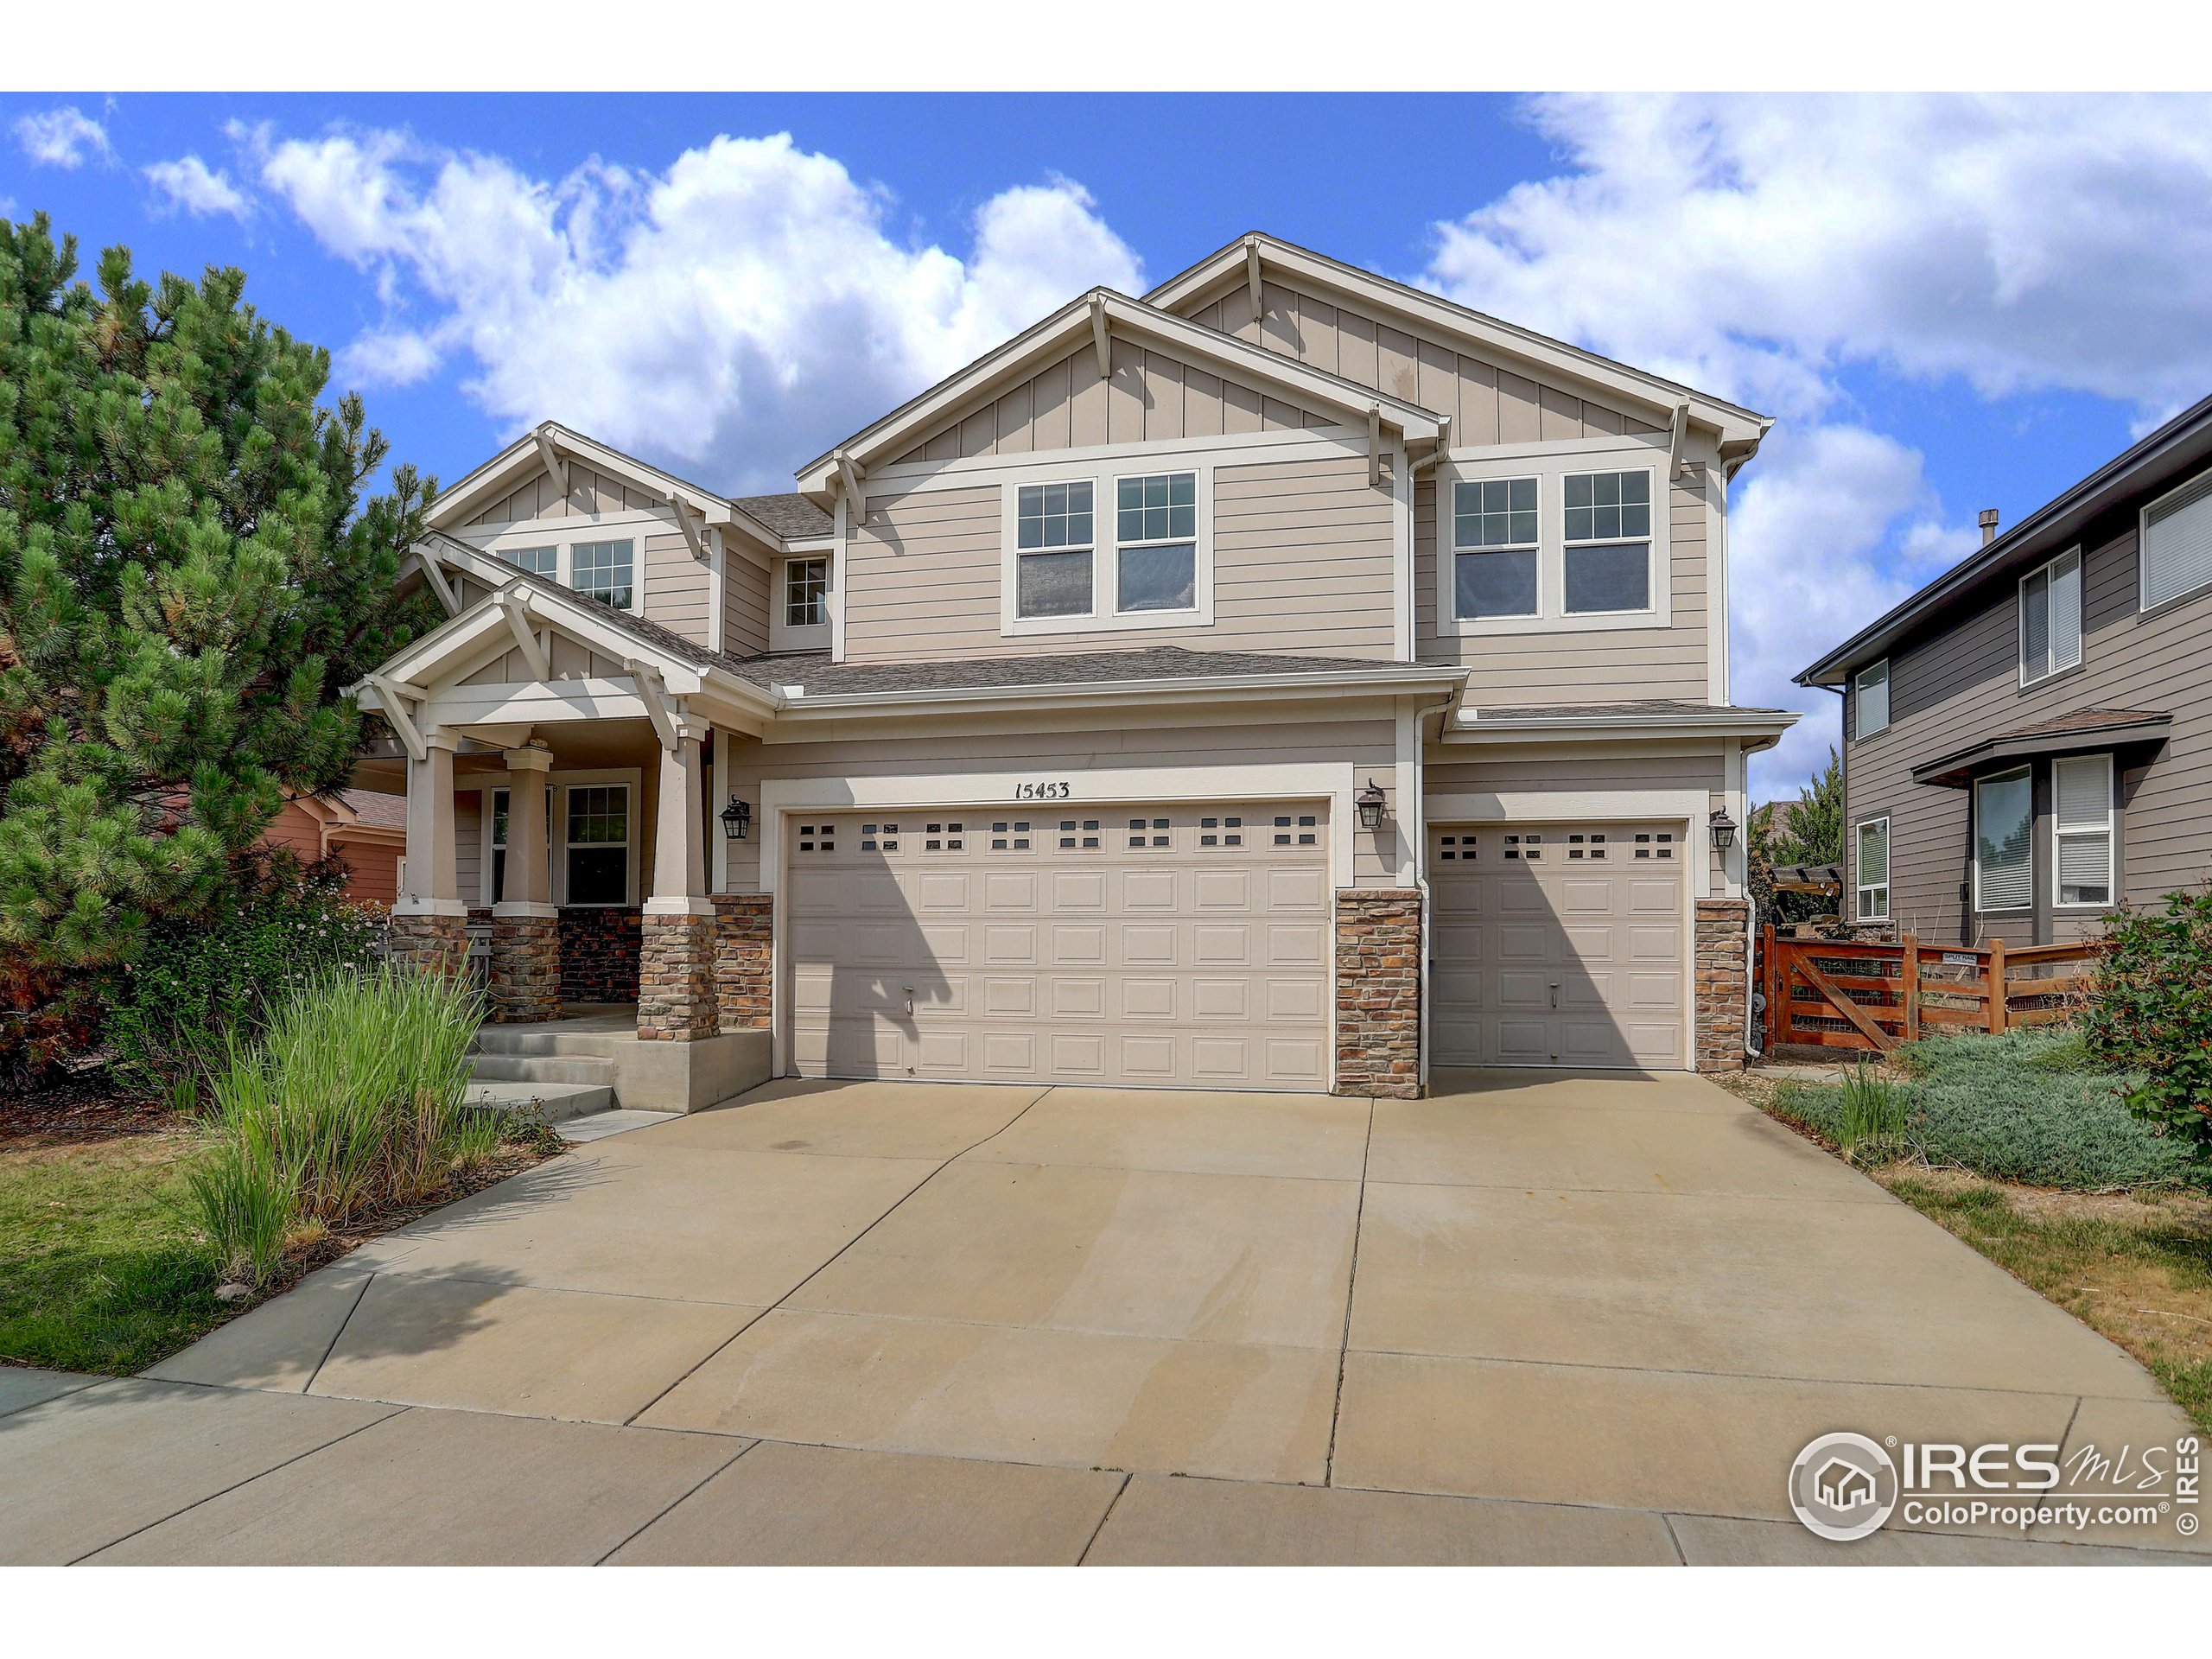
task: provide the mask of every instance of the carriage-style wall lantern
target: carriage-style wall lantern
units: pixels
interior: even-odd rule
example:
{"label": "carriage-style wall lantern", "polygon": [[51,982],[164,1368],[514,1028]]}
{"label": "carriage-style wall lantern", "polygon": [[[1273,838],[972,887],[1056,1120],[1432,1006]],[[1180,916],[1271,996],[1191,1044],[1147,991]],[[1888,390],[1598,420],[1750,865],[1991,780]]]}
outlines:
{"label": "carriage-style wall lantern", "polygon": [[1713,810],[1708,821],[1713,845],[1715,849],[1725,851],[1732,845],[1738,827],[1736,823],[1729,817],[1725,808]]}
{"label": "carriage-style wall lantern", "polygon": [[1370,831],[1378,830],[1382,822],[1386,798],[1384,792],[1370,778],[1366,785],[1354,798],[1362,827]]}
{"label": "carriage-style wall lantern", "polygon": [[720,816],[726,838],[734,841],[748,840],[752,821],[752,807],[749,804],[733,794]]}

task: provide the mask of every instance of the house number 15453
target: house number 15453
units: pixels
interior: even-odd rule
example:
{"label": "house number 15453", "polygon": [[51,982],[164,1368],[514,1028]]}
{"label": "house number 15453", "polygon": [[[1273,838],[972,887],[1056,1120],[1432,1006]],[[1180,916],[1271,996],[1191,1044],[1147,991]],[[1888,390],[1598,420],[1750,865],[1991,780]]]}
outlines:
{"label": "house number 15453", "polygon": [[1014,798],[1018,801],[1067,799],[1071,796],[1071,784],[1065,780],[1027,782],[1017,785]]}

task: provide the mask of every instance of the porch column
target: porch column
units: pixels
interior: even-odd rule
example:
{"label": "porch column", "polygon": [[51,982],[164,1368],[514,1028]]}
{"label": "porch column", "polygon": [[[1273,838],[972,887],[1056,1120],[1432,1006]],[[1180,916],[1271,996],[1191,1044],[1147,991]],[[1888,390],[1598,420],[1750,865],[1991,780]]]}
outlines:
{"label": "porch column", "polygon": [[561,1014],[561,973],[556,911],[550,901],[546,787],[552,756],[545,747],[532,745],[504,753],[510,779],[502,898],[493,905],[490,997],[492,1020],[508,1024],[556,1020]]}
{"label": "porch column", "polygon": [[664,747],[659,759],[653,892],[643,906],[638,1036],[642,1039],[689,1041],[715,1035],[718,1023],[714,976],[715,908],[708,890],[703,824],[705,814],[704,724],[686,720],[677,724],[674,745]]}
{"label": "porch column", "polygon": [[424,756],[408,761],[405,888],[395,903],[391,937],[391,958],[426,969],[454,974],[465,972],[467,954],[467,908],[458,893],[453,760],[457,741],[448,733],[430,728],[423,732]]}

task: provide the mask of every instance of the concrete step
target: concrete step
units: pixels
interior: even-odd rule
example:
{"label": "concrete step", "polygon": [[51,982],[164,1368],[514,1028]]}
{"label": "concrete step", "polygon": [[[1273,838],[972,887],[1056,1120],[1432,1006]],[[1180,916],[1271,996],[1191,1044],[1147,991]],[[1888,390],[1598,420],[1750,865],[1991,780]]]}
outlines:
{"label": "concrete step", "polygon": [[677,1119],[681,1114],[623,1109],[615,1109],[563,1121],[557,1129],[563,1139],[573,1144],[584,1143]]}
{"label": "concrete step", "polygon": [[486,1082],[508,1082],[615,1086],[618,1069],[613,1060],[586,1055],[494,1053],[478,1053],[472,1059],[472,1079]]}
{"label": "concrete step", "polygon": [[537,1025],[481,1026],[473,1043],[473,1052],[487,1055],[524,1056],[604,1056],[612,1042],[634,1037],[635,1023],[634,1020],[605,1024],[571,1020]]}
{"label": "concrete step", "polygon": [[611,1110],[614,1102],[613,1090],[603,1084],[551,1084],[505,1081],[471,1081],[465,1097],[466,1105],[517,1116],[530,1115],[550,1124]]}

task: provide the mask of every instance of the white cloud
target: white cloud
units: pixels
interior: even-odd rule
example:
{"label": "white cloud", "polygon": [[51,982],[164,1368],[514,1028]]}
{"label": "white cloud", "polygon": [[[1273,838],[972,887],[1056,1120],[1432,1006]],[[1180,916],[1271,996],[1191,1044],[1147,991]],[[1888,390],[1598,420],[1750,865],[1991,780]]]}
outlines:
{"label": "white cloud", "polygon": [[222,169],[211,170],[199,155],[188,154],[178,159],[155,163],[143,169],[144,175],[166,200],[166,211],[183,210],[196,218],[222,214],[243,220],[252,211],[250,200]]}
{"label": "white cloud", "polygon": [[89,158],[110,163],[115,156],[105,126],[72,105],[18,118],[13,129],[22,152],[33,163],[75,169]]}
{"label": "white cloud", "polygon": [[685,465],[703,480],[734,489],[787,489],[791,467],[1095,283],[1141,289],[1141,266],[1080,186],[1061,179],[1007,190],[981,207],[969,255],[899,243],[886,228],[892,202],[830,157],[798,149],[788,137],[714,139],[655,175],[594,162],[556,181],[531,176],[502,157],[435,149],[399,131],[342,131],[310,140],[279,140],[265,130],[248,135],[264,186],[286,201],[326,249],[374,275],[389,315],[344,354],[342,366],[364,380],[417,380],[457,353],[471,364],[463,388],[494,417],[520,425],[553,416],[616,444]]}
{"label": "white cloud", "polygon": [[2146,423],[2202,395],[2212,370],[2212,104],[2195,98],[1720,97],[1617,99],[1578,96],[1535,101],[1530,117],[1567,161],[1560,176],[1519,185],[1465,219],[1440,226],[1428,280],[1462,301],[1778,415],[1783,422],[1742,485],[1732,531],[1736,700],[1803,709],[1808,717],[1782,750],[1754,764],[1762,785],[1790,787],[1835,737],[1834,699],[1789,684],[1789,676],[1972,548],[1974,531],[1950,523],[1906,445],[1862,427],[1840,376],[1858,368],[1931,381],[1956,378],[1984,398],[2055,388],[2121,400]]}

